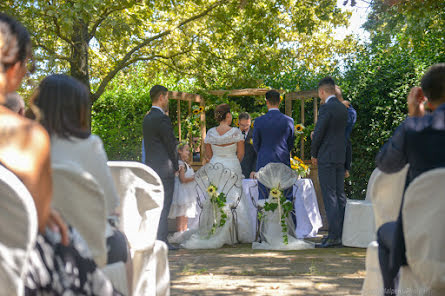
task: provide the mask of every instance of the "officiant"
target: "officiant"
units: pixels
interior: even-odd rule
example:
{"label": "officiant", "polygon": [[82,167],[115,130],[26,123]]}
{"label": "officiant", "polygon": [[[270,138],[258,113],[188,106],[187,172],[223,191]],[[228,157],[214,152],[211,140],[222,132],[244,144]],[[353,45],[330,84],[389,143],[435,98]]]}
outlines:
{"label": "officiant", "polygon": [[243,112],[239,114],[238,120],[239,124],[239,128],[243,135],[244,139],[244,144],[245,150],[244,157],[241,163],[242,173],[245,178],[249,178],[252,172],[254,172],[256,168],[257,155],[254,149],[253,144],[252,137],[253,133],[253,129],[251,129],[251,118],[248,112]]}

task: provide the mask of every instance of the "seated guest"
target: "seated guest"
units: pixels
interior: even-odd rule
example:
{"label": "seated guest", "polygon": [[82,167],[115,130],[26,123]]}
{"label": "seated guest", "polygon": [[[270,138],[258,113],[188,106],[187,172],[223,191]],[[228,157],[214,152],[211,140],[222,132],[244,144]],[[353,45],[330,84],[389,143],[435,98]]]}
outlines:
{"label": "seated guest", "polygon": [[23,99],[17,92],[13,92],[6,95],[6,100],[4,106],[14,112],[20,114],[18,115],[24,116],[25,110],[25,104]]}
{"label": "seated guest", "polygon": [[253,137],[253,129],[251,129],[251,118],[248,112],[243,112],[239,114],[238,120],[239,124],[239,128],[243,135],[244,139],[244,152],[245,150],[244,156],[241,162],[242,173],[245,178],[251,178],[251,173],[255,171],[256,168],[257,154],[253,146],[252,135]]}
{"label": "seated guest", "polygon": [[[23,279],[26,295],[64,295],[68,294],[97,295],[116,295],[111,284],[96,266],[93,260],[85,256],[77,247],[81,242],[62,220],[58,214],[51,209],[52,189],[52,182],[50,162],[50,141],[47,133],[42,126],[19,115],[0,105],[0,132],[2,141],[0,141],[0,164],[16,175],[23,183],[31,194],[35,204],[38,221],[38,233],[35,246],[29,258]],[[19,87],[22,80],[27,71],[27,64],[32,55],[30,35],[22,25],[14,19],[0,12],[0,102],[4,104],[6,94],[15,91]],[[14,229],[15,221],[11,221],[11,225],[1,225]]]}
{"label": "seated guest", "polygon": [[[386,173],[393,173],[402,169],[406,164],[410,165],[407,175],[406,186],[418,176],[426,171],[445,166],[445,122],[445,63],[433,65],[426,73],[421,80],[421,87],[412,88],[407,98],[409,116],[395,131],[392,137],[382,148],[376,158],[377,168]],[[401,209],[397,221],[384,224],[378,229],[379,258],[385,289],[385,295],[394,295],[394,280],[401,266],[407,264],[405,253],[405,244],[403,232]],[[433,112],[426,115],[425,108],[425,103]]]}
{"label": "seated guest", "polygon": [[[116,210],[119,204],[119,198],[107,162],[107,157],[101,139],[97,136],[91,134],[89,128],[90,100],[87,88],[74,78],[64,75],[52,75],[47,77],[41,82],[37,91],[31,101],[41,112],[41,122],[51,137],[51,162],[55,164],[70,161],[76,163],[93,176],[104,192],[108,215],[111,217],[116,214]],[[126,262],[128,258],[127,254],[126,239],[122,233],[114,228],[113,235],[107,238],[108,264],[120,261]]]}

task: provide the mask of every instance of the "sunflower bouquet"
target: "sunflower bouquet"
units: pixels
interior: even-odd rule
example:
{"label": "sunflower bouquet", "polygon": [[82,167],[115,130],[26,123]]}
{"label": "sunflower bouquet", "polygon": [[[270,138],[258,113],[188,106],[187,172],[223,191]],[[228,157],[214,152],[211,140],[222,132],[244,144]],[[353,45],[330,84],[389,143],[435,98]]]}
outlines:
{"label": "sunflower bouquet", "polygon": [[265,211],[275,212],[273,211],[278,210],[282,232],[283,238],[283,243],[287,245],[288,243],[288,229],[286,220],[291,212],[293,207],[291,202],[286,199],[282,191],[278,188],[272,188],[269,193],[270,199],[265,203],[264,208]]}
{"label": "sunflower bouquet", "polygon": [[294,158],[290,158],[290,162],[291,168],[292,169],[301,177],[305,177],[306,176],[310,173],[310,169],[309,166],[304,163],[303,160],[302,160],[296,156],[292,157]]}
{"label": "sunflower bouquet", "polygon": [[[210,184],[207,189],[207,193],[210,198],[210,201],[212,205],[213,213],[213,222],[212,227],[209,233],[209,236],[213,235],[218,227],[223,227],[225,224],[227,219],[227,215],[224,211],[223,209],[225,205],[227,198],[225,194],[223,193],[219,193],[217,192],[217,188],[214,184]],[[218,222],[218,213],[219,211],[220,216]]]}

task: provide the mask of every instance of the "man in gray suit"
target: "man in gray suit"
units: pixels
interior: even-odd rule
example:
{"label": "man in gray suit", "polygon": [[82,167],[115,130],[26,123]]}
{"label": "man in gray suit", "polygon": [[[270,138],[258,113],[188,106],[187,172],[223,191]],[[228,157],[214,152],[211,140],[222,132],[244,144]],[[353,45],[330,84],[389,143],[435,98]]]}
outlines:
{"label": "man in gray suit", "polygon": [[343,104],[335,97],[335,81],[330,77],[326,77],[319,82],[318,89],[318,94],[324,105],[320,107],[318,120],[313,134],[311,146],[311,153],[312,163],[318,166],[318,174],[328,221],[328,236],[324,238],[321,244],[316,246],[323,248],[341,246],[341,240],[346,199],[344,191],[345,159],[345,130],[347,122],[347,111]]}
{"label": "man in gray suit", "polygon": [[165,113],[168,107],[167,88],[159,85],[154,85],[150,91],[150,95],[152,102],[152,108],[143,119],[143,126],[144,146],[146,155],[145,158],[145,164],[149,166],[158,174],[162,181],[164,189],[164,202],[159,223],[157,239],[166,242],[170,250],[176,249],[167,242],[168,226],[168,216],[173,196],[175,174],[178,170],[178,161],[176,148],[177,142],[173,130],[170,118]]}

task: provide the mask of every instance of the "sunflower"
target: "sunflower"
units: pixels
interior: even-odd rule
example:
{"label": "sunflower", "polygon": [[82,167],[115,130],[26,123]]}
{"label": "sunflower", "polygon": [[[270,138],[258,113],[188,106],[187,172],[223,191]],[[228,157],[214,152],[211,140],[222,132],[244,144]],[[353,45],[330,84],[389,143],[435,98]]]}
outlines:
{"label": "sunflower", "polygon": [[210,195],[214,195],[216,192],[216,188],[215,186],[211,184],[207,189],[207,193]]}
{"label": "sunflower", "polygon": [[295,131],[299,133],[303,132],[303,131],[305,127],[301,124],[297,124],[296,126],[295,124]]}
{"label": "sunflower", "polygon": [[202,113],[204,110],[204,106],[200,106],[198,110],[199,110],[199,113]]}
{"label": "sunflower", "polygon": [[303,160],[302,160],[296,156],[295,157],[294,155],[293,160],[300,163],[303,163]]}
{"label": "sunflower", "polygon": [[196,115],[200,113],[199,109],[195,109],[191,112],[194,112],[192,113]]}
{"label": "sunflower", "polygon": [[237,118],[235,119],[234,120],[234,125],[238,127],[239,127],[239,119]]}
{"label": "sunflower", "polygon": [[281,197],[282,193],[279,189],[275,188],[273,188],[272,190],[271,188],[270,194],[273,198],[277,199]]}

